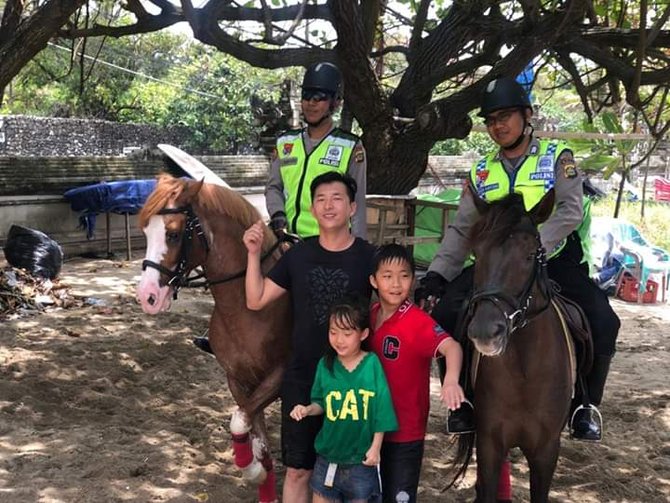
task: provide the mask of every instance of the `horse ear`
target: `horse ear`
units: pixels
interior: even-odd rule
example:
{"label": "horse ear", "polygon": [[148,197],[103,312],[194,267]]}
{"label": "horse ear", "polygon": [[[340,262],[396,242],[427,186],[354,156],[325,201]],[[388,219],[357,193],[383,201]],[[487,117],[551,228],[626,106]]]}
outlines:
{"label": "horse ear", "polygon": [[203,186],[204,182],[204,178],[199,181],[189,181],[186,186],[184,193],[188,196],[189,200],[191,200],[199,193]]}
{"label": "horse ear", "polygon": [[555,200],[555,194],[554,189],[550,189],[543,197],[530,211],[529,213],[534,223],[538,225],[546,221],[553,212]]}

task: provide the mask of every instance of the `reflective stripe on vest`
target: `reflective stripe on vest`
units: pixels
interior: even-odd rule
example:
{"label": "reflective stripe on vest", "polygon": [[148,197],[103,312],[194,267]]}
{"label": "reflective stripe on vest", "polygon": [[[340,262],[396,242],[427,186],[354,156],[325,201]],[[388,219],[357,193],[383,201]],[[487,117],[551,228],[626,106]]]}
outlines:
{"label": "reflective stripe on vest", "polygon": [[318,223],[310,212],[311,202],[310,185],[317,176],[330,171],[346,173],[353,150],[357,142],[356,137],[335,129],[325,137],[318,144],[311,153],[307,156],[302,138],[302,131],[293,131],[280,137],[277,142],[277,155],[279,160],[281,177],[284,186],[285,208],[290,231],[302,237],[314,236],[319,234]]}
{"label": "reflective stripe on vest", "polygon": [[[496,153],[491,154],[476,163],[471,170],[470,179],[480,198],[488,202],[500,199],[514,192],[521,194],[527,211],[534,207],[555,184],[555,167],[556,161],[562,152],[570,147],[564,142],[554,142],[546,140],[539,140],[539,148],[533,153],[533,147],[519,168],[511,176],[505,169],[502,162],[496,159]],[[563,239],[551,250],[547,251],[549,259],[562,252],[567,240]]]}

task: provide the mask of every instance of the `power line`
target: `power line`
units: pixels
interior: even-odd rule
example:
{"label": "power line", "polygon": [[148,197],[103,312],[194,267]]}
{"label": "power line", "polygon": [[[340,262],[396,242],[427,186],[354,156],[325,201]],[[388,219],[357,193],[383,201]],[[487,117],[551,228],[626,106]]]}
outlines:
{"label": "power line", "polygon": [[[174,83],[162,80],[149,75],[126,68],[88,55],[77,52],[76,54],[79,56],[83,55],[84,58],[95,61],[101,64],[112,68],[121,71],[137,76],[169,86],[174,87],[201,96],[209,98],[222,99],[222,97],[217,95],[182,86]],[[64,47],[48,41],[48,45],[71,53],[72,51],[70,48]]]}

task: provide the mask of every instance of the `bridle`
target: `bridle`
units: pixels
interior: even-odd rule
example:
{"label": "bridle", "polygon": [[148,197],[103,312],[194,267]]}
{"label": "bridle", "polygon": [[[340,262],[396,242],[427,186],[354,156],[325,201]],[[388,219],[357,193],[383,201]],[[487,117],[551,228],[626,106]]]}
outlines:
{"label": "bridle", "polygon": [[[186,218],[178,262],[174,270],[168,268],[160,264],[147,259],[143,260],[142,265],[143,272],[148,267],[157,270],[169,278],[166,285],[173,289],[173,298],[177,300],[178,292],[181,288],[209,287],[213,285],[220,284],[244,277],[246,273],[246,268],[213,281],[206,278],[206,273],[202,272],[189,276],[190,270],[186,269],[190,258],[194,235],[199,238],[207,255],[209,251],[209,245],[199,219],[190,205],[174,208],[164,208],[157,212],[157,215],[184,214]],[[282,241],[278,240],[261,258],[262,262],[268,257],[281,245]]]}
{"label": "bridle", "polygon": [[[552,295],[552,290],[548,276],[546,252],[540,241],[539,235],[536,235],[537,247],[534,256],[535,260],[532,273],[527,280],[521,294],[517,297],[508,294],[498,289],[474,290],[470,298],[466,318],[471,319],[478,304],[484,301],[489,301],[501,311],[506,321],[507,335],[511,335],[516,331],[525,327],[531,319],[546,310],[550,304]],[[542,294],[546,299],[546,303],[536,311],[529,315],[528,311],[533,299],[533,286],[537,282]],[[511,312],[507,311],[511,307]]]}

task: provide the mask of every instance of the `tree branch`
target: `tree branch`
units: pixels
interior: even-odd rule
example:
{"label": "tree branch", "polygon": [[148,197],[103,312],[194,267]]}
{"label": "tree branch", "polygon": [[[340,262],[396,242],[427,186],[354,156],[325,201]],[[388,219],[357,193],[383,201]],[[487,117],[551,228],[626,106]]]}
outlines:
{"label": "tree branch", "polygon": [[570,74],[583,106],[589,122],[593,122],[593,115],[588,98],[588,91],[583,82],[579,71],[572,60],[570,58],[569,54],[559,51],[555,51],[554,54],[558,63]]}
{"label": "tree branch", "polygon": [[[328,5],[330,6],[338,36],[336,51],[345,82],[345,99],[349,104],[364,132],[367,125],[375,121],[392,122],[392,113],[387,99],[370,65],[365,45],[366,37],[365,28],[361,18],[361,13],[356,0],[331,0]],[[349,92],[350,89],[356,89],[355,93]]]}
{"label": "tree branch", "polygon": [[25,7],[24,0],[7,0],[3,11],[2,20],[0,26],[0,46],[3,44],[13,36],[22,17]]}
{"label": "tree branch", "polygon": [[627,101],[637,109],[640,105],[639,89],[641,80],[642,69],[646,51],[646,27],[647,5],[647,0],[640,0],[640,20],[639,41],[636,53],[637,57],[632,81],[627,90]]}
{"label": "tree branch", "polygon": [[[636,48],[640,37],[639,29],[604,28],[598,27],[596,28],[587,28],[580,30],[580,37],[584,40],[594,44],[605,46],[627,48],[632,49]],[[662,30],[657,26],[654,28],[646,30],[646,35],[649,46],[660,47],[666,48],[670,47],[670,30]],[[670,7],[663,14],[667,18],[666,14],[670,15]]]}
{"label": "tree branch", "polygon": [[28,17],[23,19],[18,25],[11,37],[7,38],[0,46],[0,90],[4,88],[35,55],[43,49],[59,28],[65,24],[69,18],[86,0],[49,0]]}
{"label": "tree branch", "polygon": [[428,11],[432,0],[421,0],[414,22],[409,44],[409,49],[410,53],[414,53],[418,52],[419,45],[421,44],[423,35],[424,27],[427,19]]}

